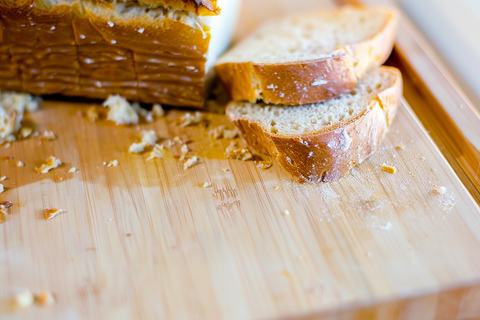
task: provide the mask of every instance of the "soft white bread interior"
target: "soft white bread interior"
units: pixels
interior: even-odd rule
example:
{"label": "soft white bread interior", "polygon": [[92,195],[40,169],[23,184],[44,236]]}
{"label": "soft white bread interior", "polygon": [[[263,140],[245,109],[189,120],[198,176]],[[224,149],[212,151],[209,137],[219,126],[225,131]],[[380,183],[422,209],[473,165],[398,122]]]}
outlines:
{"label": "soft white bread interior", "polygon": [[308,13],[279,19],[268,23],[224,55],[217,62],[217,72],[234,100],[244,100],[252,102],[262,100],[267,103],[296,105],[327,100],[348,92],[356,86],[357,79],[361,79],[367,70],[380,65],[384,62],[392,50],[398,16],[397,12],[391,9],[375,8],[361,8],[348,6],[337,10]]}
{"label": "soft white bread interior", "polygon": [[243,138],[254,151],[276,157],[280,165],[302,182],[332,181],[343,177],[354,165],[358,164],[375,151],[386,133],[395,115],[402,88],[401,74],[397,69],[389,67],[381,67],[368,72],[352,93],[344,95],[336,99],[324,102],[299,106],[280,106],[243,102],[231,102],[227,108],[227,117],[237,127]]}

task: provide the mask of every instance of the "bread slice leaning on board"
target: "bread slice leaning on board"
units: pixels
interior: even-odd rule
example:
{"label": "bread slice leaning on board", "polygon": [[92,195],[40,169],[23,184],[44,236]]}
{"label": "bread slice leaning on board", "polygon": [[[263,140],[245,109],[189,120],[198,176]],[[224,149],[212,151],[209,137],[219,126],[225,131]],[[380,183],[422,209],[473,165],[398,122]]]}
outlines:
{"label": "bread slice leaning on board", "polygon": [[300,182],[334,181],[346,175],[352,167],[360,163],[375,151],[385,136],[395,115],[402,92],[402,78],[399,71],[391,67],[380,67],[367,72],[364,78],[351,93],[329,101],[299,106],[280,106],[261,103],[237,102],[233,101],[228,105],[226,113],[228,118],[238,129],[242,137],[254,151],[275,157],[279,164]]}
{"label": "bread slice leaning on board", "polygon": [[358,79],[362,79],[366,71],[383,64],[392,51],[398,20],[398,13],[394,9],[374,8],[364,8],[347,6],[333,11],[323,11],[297,15],[269,22],[252,35],[241,42],[217,60],[215,68],[220,78],[233,100],[254,102],[262,99],[265,103],[298,105],[328,100],[349,92],[355,88]]}

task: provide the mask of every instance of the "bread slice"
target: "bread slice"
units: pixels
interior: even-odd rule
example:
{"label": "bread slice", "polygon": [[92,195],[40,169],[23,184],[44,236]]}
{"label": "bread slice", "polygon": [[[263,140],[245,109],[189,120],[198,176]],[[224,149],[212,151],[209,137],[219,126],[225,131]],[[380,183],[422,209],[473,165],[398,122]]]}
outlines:
{"label": "bread slice", "polygon": [[353,92],[330,101],[299,106],[277,106],[260,103],[232,102],[227,107],[227,117],[238,129],[242,137],[254,151],[276,157],[279,164],[301,182],[333,181],[342,177],[355,165],[360,163],[375,151],[387,132],[394,117],[402,90],[402,77],[397,69],[389,67],[380,67],[368,72]]}
{"label": "bread slice", "polygon": [[270,22],[222,56],[217,62],[215,69],[233,100],[254,102],[260,100],[272,104],[298,105],[328,100],[349,92],[356,86],[357,80],[362,78],[367,70],[382,65],[392,51],[398,18],[398,13],[394,9],[371,8],[360,8],[347,6],[334,11],[325,11],[293,16]]}

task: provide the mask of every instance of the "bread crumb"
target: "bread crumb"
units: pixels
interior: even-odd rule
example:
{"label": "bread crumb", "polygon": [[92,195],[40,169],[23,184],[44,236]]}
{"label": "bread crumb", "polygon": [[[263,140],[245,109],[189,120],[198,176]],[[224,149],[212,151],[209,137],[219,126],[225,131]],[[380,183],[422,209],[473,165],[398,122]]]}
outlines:
{"label": "bread crumb", "polygon": [[45,306],[53,305],[55,302],[55,300],[52,294],[48,291],[42,291],[36,298],[36,299],[40,305]]}
{"label": "bread crumb", "polygon": [[277,186],[275,186],[274,189],[274,191],[279,191],[279,187]]}
{"label": "bread crumb", "polygon": [[76,167],[72,167],[72,168],[68,170],[68,173],[75,173],[77,171]]}
{"label": "bread crumb", "polygon": [[204,120],[202,113],[197,111],[196,113],[192,115],[191,113],[185,113],[176,123],[182,127],[184,127],[192,125],[196,125],[202,123]]}
{"label": "bread crumb", "polygon": [[46,164],[42,164],[40,168],[35,168],[36,171],[40,173],[44,174],[48,173],[49,170],[56,168],[62,164],[61,160],[54,157],[55,156],[51,156],[47,159],[47,163]]}
{"label": "bread crumb", "polygon": [[154,104],[152,108],[152,113],[157,117],[163,117],[165,115],[165,111],[164,110],[160,104]]}
{"label": "bread crumb", "polygon": [[103,104],[104,107],[108,107],[109,109],[107,117],[107,120],[114,121],[118,125],[134,124],[138,124],[139,118],[137,113],[130,103],[124,98],[118,95],[110,95],[107,99]]}
{"label": "bread crumb", "polygon": [[391,174],[393,174],[397,172],[397,171],[396,167],[389,166],[385,164],[381,166],[381,168],[382,170]]}
{"label": "bread crumb", "polygon": [[233,159],[245,161],[254,159],[253,158],[253,156],[249,149],[247,147],[243,147],[235,150],[231,150],[226,152],[225,155],[227,159]]}
{"label": "bread crumb", "polygon": [[24,167],[25,165],[22,161],[18,161],[13,165],[16,167]]}
{"label": "bread crumb", "polygon": [[129,152],[132,153],[140,153],[144,151],[144,146],[146,145],[142,142],[143,143],[133,143],[129,148]]}
{"label": "bread crumb", "polygon": [[1,178],[0,176],[0,181],[2,181],[6,180],[6,176],[2,176]]}
{"label": "bread crumb", "polygon": [[96,107],[91,107],[87,109],[86,115],[87,119],[88,119],[92,122],[94,122],[99,119],[99,114]]}
{"label": "bread crumb", "polygon": [[212,183],[208,182],[206,182],[203,184],[203,188],[208,188],[212,186]]}
{"label": "bread crumb", "polygon": [[176,144],[176,143],[181,144],[183,144],[184,143],[180,137],[176,136],[173,138],[173,143]]}
{"label": "bread crumb", "polygon": [[286,209],[283,213],[284,216],[289,215],[290,215],[290,212],[287,210]]}
{"label": "bread crumb", "polygon": [[305,259],[303,255],[299,255],[297,258],[298,261],[303,261]]}
{"label": "bread crumb", "polygon": [[395,147],[397,150],[403,150],[404,148],[404,146],[403,145],[399,145]]}
{"label": "bread crumb", "polygon": [[107,168],[108,167],[114,166],[115,167],[119,165],[118,159],[117,161],[116,159],[111,161],[107,164]]}
{"label": "bread crumb", "polygon": [[380,195],[379,195],[375,193],[371,196],[374,198],[379,199],[381,198]]}
{"label": "bread crumb", "polygon": [[422,156],[421,158],[420,156],[420,160],[424,161],[425,159],[426,161],[426,158]]}
{"label": "bread crumb", "polygon": [[217,140],[223,137],[225,128],[225,126],[223,125],[216,127],[212,129],[209,131],[209,135],[213,140]]}
{"label": "bread crumb", "polygon": [[238,131],[235,129],[231,130],[224,130],[223,133],[223,137],[226,139],[233,139],[237,137],[238,135]]}
{"label": "bread crumb", "polygon": [[227,168],[222,168],[222,169],[223,172],[227,172],[231,170]]}
{"label": "bread crumb", "polygon": [[0,193],[3,193],[5,189],[4,188],[3,184],[0,183]]}
{"label": "bread crumb", "polygon": [[442,186],[439,187],[434,190],[435,193],[442,195],[446,193],[447,189],[446,187]]}
{"label": "bread crumb", "polygon": [[67,212],[62,209],[52,209],[48,208],[44,210],[45,219],[48,220],[50,220],[54,218],[58,215],[62,213],[63,213]]}
{"label": "bread crumb", "polygon": [[195,156],[193,156],[184,163],[184,170],[186,170],[190,168],[199,162],[199,158],[198,158]]}
{"label": "bread crumb", "polygon": [[22,127],[20,130],[20,136],[21,134],[22,138],[26,138],[31,135],[31,133],[34,131],[30,128],[28,127]]}
{"label": "bread crumb", "polygon": [[257,167],[263,169],[261,170],[266,170],[272,167],[273,165],[273,163],[266,161],[262,161],[257,164]]}
{"label": "bread crumb", "polygon": [[53,131],[49,131],[45,130],[40,136],[41,141],[42,140],[49,141],[55,140],[56,138],[55,133],[54,135]]}
{"label": "bread crumb", "polygon": [[104,161],[103,164],[105,167],[107,164],[107,162]]}
{"label": "bread crumb", "polygon": [[153,159],[155,158],[159,159],[166,158],[167,154],[166,155],[166,151],[163,146],[164,145],[160,145],[156,144],[154,148],[150,155],[146,160],[148,161]]}
{"label": "bread crumb", "polygon": [[32,293],[28,290],[25,290],[15,295],[14,301],[17,307],[28,307],[32,305],[34,301],[34,297]]}

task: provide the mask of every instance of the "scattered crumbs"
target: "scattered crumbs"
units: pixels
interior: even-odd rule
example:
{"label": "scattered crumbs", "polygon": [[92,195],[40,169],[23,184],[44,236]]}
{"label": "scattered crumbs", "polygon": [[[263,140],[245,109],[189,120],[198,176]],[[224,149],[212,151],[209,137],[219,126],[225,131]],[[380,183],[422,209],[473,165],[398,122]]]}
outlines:
{"label": "scattered crumbs", "polygon": [[109,109],[107,116],[107,120],[114,121],[117,125],[134,124],[138,124],[139,118],[137,113],[133,106],[124,98],[119,95],[110,95],[103,104],[104,107],[108,107]]}
{"label": "scattered crumbs", "polygon": [[238,135],[238,131],[235,129],[231,130],[224,130],[223,133],[223,137],[226,139],[233,139],[237,137]]}
{"label": "scattered crumbs", "polygon": [[277,186],[275,186],[274,189],[274,191],[279,191],[279,187]]}
{"label": "scattered crumbs", "polygon": [[7,179],[6,176],[2,176],[1,178],[0,176],[0,181],[3,181]]}
{"label": "scattered crumbs", "polygon": [[158,138],[155,132],[156,131],[150,130],[148,131],[143,131],[142,134],[143,134],[142,138],[142,142],[144,145],[155,146],[155,145],[158,140]]}
{"label": "scattered crumbs", "polygon": [[46,291],[41,292],[36,298],[36,299],[40,305],[45,306],[49,306],[54,304],[55,302],[55,300],[53,296],[50,292],[45,290]]}
{"label": "scattered crumbs", "polygon": [[44,210],[45,219],[48,220],[50,220],[54,218],[58,215],[62,213],[63,213],[67,212],[62,209],[52,209],[48,208]]}
{"label": "scattered crumbs", "polygon": [[397,172],[397,171],[396,167],[386,165],[386,164],[382,165],[381,168],[382,170],[391,174],[393,174]]}
{"label": "scattered crumbs", "polygon": [[222,169],[223,172],[227,172],[231,170],[227,168],[222,168]]}
{"label": "scattered crumbs", "polygon": [[244,147],[237,149],[225,152],[225,157],[228,159],[233,159],[245,161],[249,160],[253,160],[253,156],[249,149],[246,147]]}
{"label": "scattered crumbs", "polygon": [[203,188],[208,188],[212,186],[212,183],[208,182],[206,182],[203,184]]}
{"label": "scattered crumbs", "polygon": [[193,114],[189,113],[185,113],[178,121],[177,119],[177,124],[182,127],[184,127],[192,125],[196,125],[202,123],[204,120],[202,113],[197,111]]}
{"label": "scattered crumbs", "polygon": [[48,173],[49,170],[56,168],[62,164],[61,160],[54,157],[55,156],[51,156],[47,159],[47,163],[46,164],[42,164],[40,168],[35,168],[36,171],[40,173],[44,174]]}
{"label": "scattered crumbs", "polygon": [[14,167],[23,167],[26,165],[21,161],[17,161],[14,165]]}
{"label": "scattered crumbs", "polygon": [[152,108],[152,113],[157,117],[163,117],[165,115],[165,111],[164,110],[160,104],[154,104]]}
{"label": "scattered crumbs", "polygon": [[193,156],[184,163],[184,170],[186,170],[190,168],[199,162],[199,158],[197,156]]}
{"label": "scattered crumbs", "polygon": [[420,160],[425,161],[426,159],[426,158],[422,156],[421,155]]}
{"label": "scattered crumbs", "polygon": [[286,210],[281,214],[285,216],[287,215],[290,215],[290,212],[287,210]]}
{"label": "scattered crumbs", "polygon": [[3,193],[5,189],[4,188],[3,184],[0,183],[0,193]]}
{"label": "scattered crumbs", "polygon": [[116,159],[111,161],[107,164],[107,167],[111,167],[113,166],[115,167],[119,165],[118,159],[117,161]]}
{"label": "scattered crumbs", "polygon": [[68,170],[68,173],[73,173],[77,172],[77,171],[76,167],[72,167],[72,168]]}
{"label": "scattered crumbs", "polygon": [[209,135],[213,140],[217,140],[223,137],[224,136],[225,126],[223,125],[216,127],[212,129],[209,131]]}
{"label": "scattered crumbs", "polygon": [[86,116],[89,121],[94,122],[99,119],[99,114],[96,107],[91,107],[87,109]]}
{"label": "scattered crumbs", "polygon": [[129,152],[132,153],[140,153],[144,151],[144,146],[146,145],[142,142],[143,143],[133,143],[129,148]]}
{"label": "scattered crumbs", "polygon": [[395,147],[397,150],[404,150],[404,146],[403,145],[399,145]]}
{"label": "scattered crumbs", "polygon": [[22,127],[20,130],[20,136],[21,134],[22,138],[26,138],[32,134],[33,130],[31,128],[27,127]]}
{"label": "scattered crumbs", "polygon": [[40,135],[40,139],[46,141],[51,141],[56,139],[56,137],[53,131],[48,131],[46,130]]}
{"label": "scattered crumbs", "polygon": [[153,159],[155,158],[159,159],[166,158],[167,154],[165,149],[164,149],[163,145],[158,145],[157,143],[154,148],[150,155],[146,160],[148,161]]}
{"label": "scattered crumbs", "polygon": [[447,189],[446,187],[442,186],[439,187],[434,190],[435,193],[442,195],[446,193]]}
{"label": "scattered crumbs", "polygon": [[262,161],[257,164],[257,167],[263,169],[261,170],[266,170],[272,167],[273,165],[273,163],[266,161]]}
{"label": "scattered crumbs", "polygon": [[21,307],[28,307],[32,305],[34,301],[34,297],[32,293],[27,289],[15,295],[14,300],[16,306]]}

